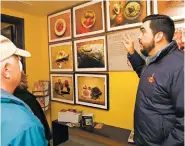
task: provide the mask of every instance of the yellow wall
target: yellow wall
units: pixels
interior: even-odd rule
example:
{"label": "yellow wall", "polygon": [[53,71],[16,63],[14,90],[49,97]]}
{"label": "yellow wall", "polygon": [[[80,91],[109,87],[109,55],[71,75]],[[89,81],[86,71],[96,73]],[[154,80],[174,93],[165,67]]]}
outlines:
{"label": "yellow wall", "polygon": [[[138,79],[137,75],[133,72],[111,72],[109,75],[109,81],[110,85],[109,89],[110,97],[109,95],[110,106],[110,110],[108,111],[82,106],[75,106],[67,104],[63,104],[58,102],[52,102],[51,107],[52,111],[51,112],[51,119],[53,120],[57,119],[57,113],[62,109],[75,108],[79,110],[83,110],[85,112],[90,112],[94,113],[96,121],[123,128],[129,129],[133,129],[133,113],[134,109],[135,97],[136,92],[138,83]],[[31,15],[15,11],[8,9],[2,8],[2,13],[13,16],[24,18],[25,24],[25,46],[26,50],[31,51],[32,57],[26,60],[26,64],[29,84],[31,90],[34,81],[41,79],[49,79],[49,72],[48,49],[47,26],[47,16],[41,17]],[[50,120],[49,116],[47,115],[48,120]]]}
{"label": "yellow wall", "polygon": [[98,109],[94,108],[91,108],[83,106],[74,106],[66,104],[62,104],[58,102],[53,102],[52,105],[52,116],[51,114],[52,119],[57,119],[57,111],[59,111],[63,108],[66,109],[71,108],[75,108],[79,110],[82,110],[86,112],[90,112],[94,113],[95,117],[95,121],[104,123],[118,127],[129,129],[133,129],[133,115],[135,100],[135,96],[137,88],[138,83],[138,79],[137,75],[133,72],[112,72],[109,74],[110,88],[110,98],[110,110],[108,111]]}

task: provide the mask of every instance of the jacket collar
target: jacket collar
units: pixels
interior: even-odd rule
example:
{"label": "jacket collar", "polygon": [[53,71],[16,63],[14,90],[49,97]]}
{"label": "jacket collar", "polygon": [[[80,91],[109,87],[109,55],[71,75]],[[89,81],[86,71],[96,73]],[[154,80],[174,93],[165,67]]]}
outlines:
{"label": "jacket collar", "polygon": [[169,54],[178,49],[178,46],[175,40],[174,40],[170,43],[163,49],[158,53],[156,54],[159,54],[155,57],[156,58],[152,60],[149,64],[150,64],[161,59],[168,54]]}
{"label": "jacket collar", "polygon": [[16,104],[21,105],[27,108],[31,111],[30,107],[25,103],[21,100],[16,97],[12,94],[2,89],[1,90],[1,96],[0,97],[1,103],[11,102]]}
{"label": "jacket collar", "polygon": [[169,44],[171,45],[169,45],[164,49],[162,50],[159,56],[159,57],[163,57],[167,55],[168,54],[169,54],[178,49],[178,46],[175,40],[174,40]]}

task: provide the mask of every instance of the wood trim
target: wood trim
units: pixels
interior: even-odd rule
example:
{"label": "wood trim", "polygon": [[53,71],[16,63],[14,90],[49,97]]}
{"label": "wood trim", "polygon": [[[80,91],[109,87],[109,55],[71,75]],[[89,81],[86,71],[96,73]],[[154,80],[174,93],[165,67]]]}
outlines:
{"label": "wood trim", "polygon": [[[25,50],[25,42],[24,37],[25,39],[24,32],[24,20],[23,18],[13,17],[15,16],[10,16],[5,14],[1,14],[1,22],[8,23],[15,25],[15,31],[14,42],[17,47]],[[23,68],[23,69],[26,74],[26,67],[25,58],[22,58]]]}

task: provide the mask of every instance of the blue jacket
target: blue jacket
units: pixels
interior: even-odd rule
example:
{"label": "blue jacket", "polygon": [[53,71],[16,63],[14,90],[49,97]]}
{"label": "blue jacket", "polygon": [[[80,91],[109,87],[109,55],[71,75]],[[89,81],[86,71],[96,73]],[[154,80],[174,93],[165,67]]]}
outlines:
{"label": "blue jacket", "polygon": [[22,101],[17,98],[11,94],[1,89],[1,99],[0,97],[1,103],[1,146],[9,146],[7,145],[16,146],[45,146],[49,143],[48,142],[45,138],[44,128],[43,127],[39,120],[35,117],[29,107]]}
{"label": "blue jacket", "polygon": [[134,134],[135,132],[134,140],[138,145],[151,146],[184,146],[184,54],[179,50],[177,45],[175,41],[173,41],[164,49],[161,52],[153,61],[146,65],[144,60],[140,57],[138,53],[136,52],[132,55],[128,57],[134,69],[137,73],[140,78],[136,99],[134,115]]}

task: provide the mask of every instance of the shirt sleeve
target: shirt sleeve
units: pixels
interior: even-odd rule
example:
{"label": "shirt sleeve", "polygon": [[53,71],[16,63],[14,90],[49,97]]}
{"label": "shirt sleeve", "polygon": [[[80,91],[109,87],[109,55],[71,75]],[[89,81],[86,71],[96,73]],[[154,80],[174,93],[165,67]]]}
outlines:
{"label": "shirt sleeve", "polygon": [[35,126],[33,127],[32,127],[24,131],[11,141],[10,145],[13,146],[46,146],[48,145],[48,141],[45,138],[44,129],[40,127],[36,126]]}

